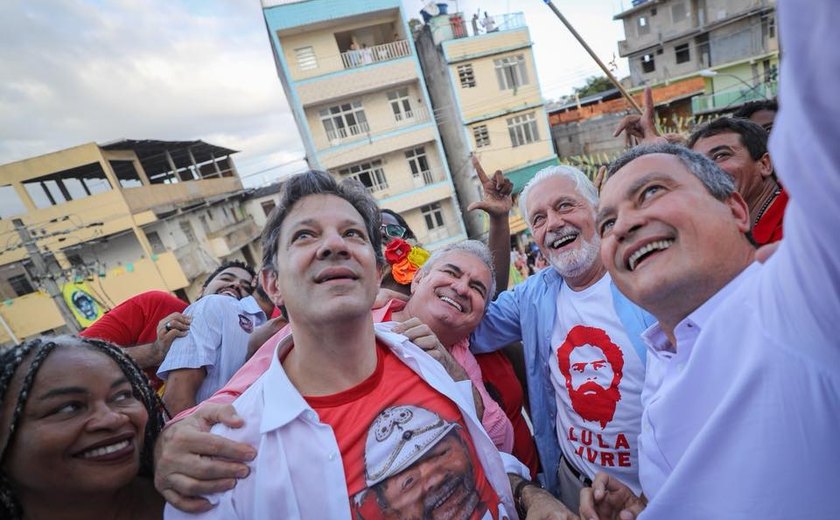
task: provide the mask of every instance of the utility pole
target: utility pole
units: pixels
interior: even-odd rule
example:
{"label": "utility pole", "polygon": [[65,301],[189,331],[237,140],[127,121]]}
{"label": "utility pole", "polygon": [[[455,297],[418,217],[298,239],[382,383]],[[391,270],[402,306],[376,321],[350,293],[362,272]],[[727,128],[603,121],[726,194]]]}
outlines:
{"label": "utility pole", "polygon": [[49,276],[49,272],[46,260],[38,248],[36,241],[33,238],[21,219],[13,219],[13,223],[18,234],[34,266],[37,278],[41,280],[48,294],[53,300],[57,306],[68,327],[73,334],[78,333],[80,329],[76,319],[63,297],[63,294],[53,278]]}

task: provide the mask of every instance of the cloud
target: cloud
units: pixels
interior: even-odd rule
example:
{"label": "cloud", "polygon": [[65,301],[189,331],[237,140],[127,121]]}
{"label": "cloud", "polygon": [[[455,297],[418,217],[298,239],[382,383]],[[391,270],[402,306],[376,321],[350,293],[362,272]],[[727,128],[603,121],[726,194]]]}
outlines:
{"label": "cloud", "polygon": [[258,1],[214,3],[212,11],[200,2],[134,1],[108,1],[96,2],[5,3],[0,9],[0,62],[4,63],[4,80],[0,85],[0,164],[91,141],[106,142],[123,137],[178,140],[202,139],[244,151],[239,157],[285,149],[303,151],[297,134],[287,130],[295,124],[276,75]]}
{"label": "cloud", "polygon": [[[267,170],[245,178],[246,185],[302,168],[303,147],[277,75],[259,0],[55,0],[0,2],[0,61],[3,65],[0,86],[0,164],[31,157],[92,141],[102,143],[122,138],[177,140],[199,139],[242,151],[233,157],[242,175]],[[494,14],[523,10],[531,32],[544,97],[549,98],[570,92],[590,75],[600,74],[594,63],[541,2],[511,2],[507,0],[462,0],[460,7],[468,18],[479,8]],[[611,59],[621,32],[616,23],[607,21],[617,10],[614,0],[584,1],[554,0],[605,61]],[[406,16],[415,18],[425,2],[418,0],[403,0]]]}

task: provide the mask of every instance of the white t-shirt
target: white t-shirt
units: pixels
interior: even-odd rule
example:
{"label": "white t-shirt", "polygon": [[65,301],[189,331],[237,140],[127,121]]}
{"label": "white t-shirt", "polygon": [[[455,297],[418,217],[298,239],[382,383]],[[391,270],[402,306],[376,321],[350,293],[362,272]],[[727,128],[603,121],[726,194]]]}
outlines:
{"label": "white t-shirt", "polygon": [[549,368],[557,406],[557,435],[562,451],[572,464],[591,479],[600,471],[604,471],[626,483],[635,493],[640,493],[637,452],[642,410],[640,395],[643,387],[645,367],[628,338],[614,309],[610,275],[606,274],[596,284],[577,293],[564,284],[558,294],[555,326],[552,335],[552,355]]}

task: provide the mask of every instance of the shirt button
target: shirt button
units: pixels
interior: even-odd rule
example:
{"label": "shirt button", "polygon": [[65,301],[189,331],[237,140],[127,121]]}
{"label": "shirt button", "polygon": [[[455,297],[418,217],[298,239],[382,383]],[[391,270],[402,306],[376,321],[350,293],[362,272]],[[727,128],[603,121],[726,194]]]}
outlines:
{"label": "shirt button", "polygon": [[334,452],[329,454],[328,458],[330,461],[334,461],[336,458],[336,452],[335,454]]}

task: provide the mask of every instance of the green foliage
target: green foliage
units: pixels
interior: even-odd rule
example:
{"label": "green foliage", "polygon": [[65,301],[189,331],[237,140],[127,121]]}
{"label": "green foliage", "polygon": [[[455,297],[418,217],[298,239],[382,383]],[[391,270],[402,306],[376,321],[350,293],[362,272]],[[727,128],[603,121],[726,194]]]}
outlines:
{"label": "green foliage", "polygon": [[583,87],[577,87],[573,90],[577,96],[581,98],[609,90],[615,87],[613,84],[606,76],[592,76],[587,79]]}

